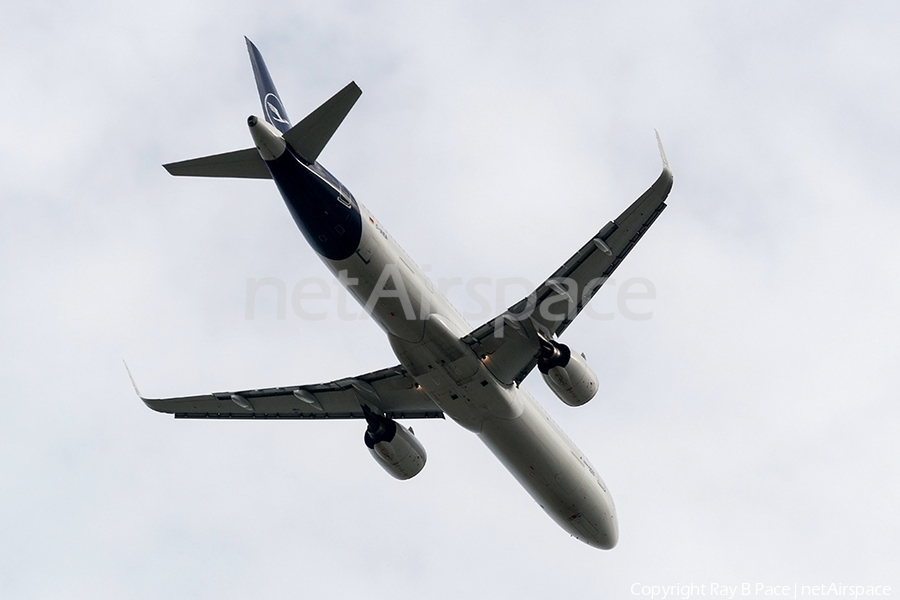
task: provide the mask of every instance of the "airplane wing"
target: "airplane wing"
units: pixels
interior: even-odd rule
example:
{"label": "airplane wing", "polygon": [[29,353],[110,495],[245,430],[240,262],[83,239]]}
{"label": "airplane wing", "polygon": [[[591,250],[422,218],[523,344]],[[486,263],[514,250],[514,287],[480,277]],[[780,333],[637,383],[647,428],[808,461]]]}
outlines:
{"label": "airplane wing", "polygon": [[551,338],[560,336],[592,298],[666,207],[665,201],[672,187],[673,176],[657,133],[657,139],[664,169],[654,184],[616,219],[608,223],[550,277],[529,295],[495,318],[474,330],[463,339],[484,361],[498,379],[507,384],[520,383],[536,365],[540,349],[539,334]]}
{"label": "airplane wing", "polygon": [[365,418],[362,404],[379,409],[387,418],[443,418],[443,413],[401,365],[354,377],[321,384],[214,393],[205,395],[157,399],[145,398],[138,393],[147,406],[156,411],[173,414],[177,418],[314,419],[342,419]]}

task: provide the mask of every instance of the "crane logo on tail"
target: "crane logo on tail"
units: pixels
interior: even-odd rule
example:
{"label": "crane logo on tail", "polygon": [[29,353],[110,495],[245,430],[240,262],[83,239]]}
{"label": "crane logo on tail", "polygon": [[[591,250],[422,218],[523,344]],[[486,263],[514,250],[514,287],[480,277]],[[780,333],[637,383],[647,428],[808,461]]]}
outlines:
{"label": "crane logo on tail", "polygon": [[274,124],[279,123],[289,126],[291,125],[284,116],[285,112],[280,100],[275,94],[270,93],[265,96],[264,104],[268,120]]}

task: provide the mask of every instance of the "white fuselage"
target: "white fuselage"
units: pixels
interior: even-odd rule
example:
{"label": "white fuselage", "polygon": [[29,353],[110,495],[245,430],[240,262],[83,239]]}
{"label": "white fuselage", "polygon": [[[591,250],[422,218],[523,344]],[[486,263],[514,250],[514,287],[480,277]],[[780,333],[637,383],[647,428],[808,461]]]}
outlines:
{"label": "white fuselage", "polygon": [[[584,404],[596,393],[596,380],[579,357],[549,366],[543,352],[549,344],[555,352],[568,346],[554,345],[547,327],[532,320],[534,336],[541,337],[542,347],[533,336],[517,347],[513,341],[504,347],[522,351],[516,357],[479,355],[461,339],[471,333],[470,325],[351,193],[316,160],[362,91],[352,82],[292,127],[258,48],[246,40],[265,118],[250,115],[246,121],[256,147],[164,165],[172,175],[225,176],[260,179],[272,177],[302,235],[344,286],[386,332],[392,348],[407,373],[396,373],[404,385],[421,387],[446,416],[478,435],[545,511],[568,533],[593,546],[609,550],[618,542],[618,523],[612,498],[591,464],[527,391],[514,384],[503,383],[492,374],[512,365],[525,374],[528,361],[539,357],[554,375],[546,380],[557,395],[570,406]],[[358,396],[359,406],[368,424],[366,444],[383,466],[399,480],[414,476],[425,464],[425,451],[406,428],[400,429],[405,448],[390,446],[398,431],[393,419]],[[218,394],[171,399],[143,399],[151,408],[190,417],[222,416],[221,405],[241,407],[241,416],[267,416],[240,394]],[[322,410],[321,404],[308,389],[296,388],[289,399]],[[251,392],[263,402],[273,402],[271,392],[279,396],[290,391],[280,388]],[[599,233],[593,245],[612,256]],[[439,416],[429,401],[427,416]]]}
{"label": "white fuselage", "polygon": [[617,517],[612,497],[591,464],[528,392],[518,386],[500,384],[480,359],[461,339],[472,329],[462,316],[360,203],[363,228],[359,250],[344,260],[322,259],[342,283],[384,330],[398,359],[440,408],[452,419],[478,435],[543,509],[564,529],[577,538],[595,547],[609,549],[616,545],[618,537]]}

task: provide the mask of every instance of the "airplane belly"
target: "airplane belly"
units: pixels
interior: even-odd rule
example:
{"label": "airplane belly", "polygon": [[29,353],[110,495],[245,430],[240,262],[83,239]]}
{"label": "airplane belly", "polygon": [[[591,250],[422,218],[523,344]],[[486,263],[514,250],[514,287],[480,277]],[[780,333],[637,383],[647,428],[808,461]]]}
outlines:
{"label": "airplane belly", "polygon": [[520,416],[514,419],[489,419],[484,422],[479,434],[482,440],[553,520],[577,539],[596,547],[610,549],[616,545],[618,537],[618,526],[614,503],[605,486],[574,445],[561,432],[527,392],[519,390],[524,408]]}
{"label": "airplane belly", "polygon": [[523,409],[514,388],[501,386],[496,381],[482,362],[461,339],[460,335],[445,317],[432,313],[424,322],[424,334],[421,341],[412,343],[397,336],[389,335],[389,341],[395,354],[402,364],[447,416],[471,431],[478,432],[486,419],[494,417],[501,418],[516,418]]}
{"label": "airplane belly", "polygon": [[422,341],[427,310],[423,310],[423,304],[427,307],[429,292],[422,278],[415,275],[412,267],[399,258],[373,223],[366,220],[367,214],[363,212],[363,221],[359,243],[352,254],[344,260],[325,260],[327,265],[361,306],[385,332],[410,342]]}
{"label": "airplane belly", "polygon": [[353,197],[330,185],[310,168],[301,163],[293,153],[286,151],[279,158],[265,162],[296,224],[315,251],[325,259],[338,260],[350,257],[358,248],[362,231],[362,222],[358,205]]}

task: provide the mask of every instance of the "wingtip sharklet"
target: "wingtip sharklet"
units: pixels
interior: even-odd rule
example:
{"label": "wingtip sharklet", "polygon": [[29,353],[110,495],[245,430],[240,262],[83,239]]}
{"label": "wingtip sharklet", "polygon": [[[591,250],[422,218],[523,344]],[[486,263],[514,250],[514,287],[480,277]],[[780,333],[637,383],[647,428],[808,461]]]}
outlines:
{"label": "wingtip sharklet", "polygon": [[663,164],[664,170],[668,171],[671,175],[672,172],[661,140],[658,130],[654,129],[655,134],[658,145],[658,147]]}
{"label": "wingtip sharklet", "polygon": [[154,399],[144,397],[140,392],[134,378],[132,373],[125,360],[123,358],[123,363],[134,390],[136,394],[146,406],[157,412],[166,412],[157,405],[155,405],[158,401]]}
{"label": "wingtip sharklet", "polygon": [[138,387],[132,374],[126,362],[123,358],[123,364],[125,368],[134,390],[136,394],[141,400],[146,402],[146,400],[139,391]]}

